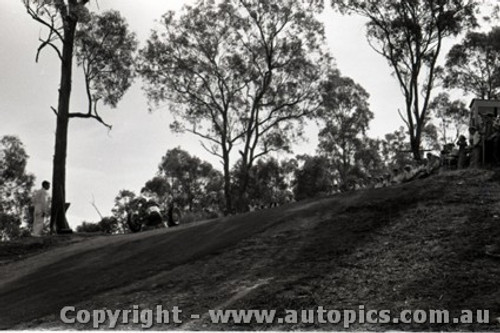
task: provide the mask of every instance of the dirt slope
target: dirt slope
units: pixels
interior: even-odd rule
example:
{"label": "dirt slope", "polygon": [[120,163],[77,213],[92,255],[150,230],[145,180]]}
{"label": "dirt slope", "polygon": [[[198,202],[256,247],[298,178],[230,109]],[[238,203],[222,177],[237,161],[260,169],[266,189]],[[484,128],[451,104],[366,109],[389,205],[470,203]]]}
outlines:
{"label": "dirt slope", "polygon": [[[361,304],[368,309],[387,309],[397,313],[405,309],[447,309],[454,313],[462,309],[490,309],[491,321],[500,316],[500,261],[484,256],[484,246],[500,239],[500,177],[492,172],[466,172],[447,174],[390,188],[362,191],[218,220],[183,226],[177,229],[152,231],[134,235],[90,238],[0,266],[0,328],[28,329],[33,328],[92,328],[88,326],[63,326],[58,319],[62,306],[73,305],[80,309],[110,309],[153,308],[160,303],[165,308],[177,306],[183,309],[183,325],[155,326],[155,329],[208,329],[225,330],[258,329],[287,330],[343,330],[342,325],[316,323],[291,325],[270,324],[226,325],[213,325],[206,314],[208,309],[313,309],[320,306],[330,309],[358,309]],[[500,330],[500,325],[376,324],[351,325],[353,330]],[[201,314],[201,319],[190,319],[189,314]],[[128,325],[117,328],[141,328]]]}

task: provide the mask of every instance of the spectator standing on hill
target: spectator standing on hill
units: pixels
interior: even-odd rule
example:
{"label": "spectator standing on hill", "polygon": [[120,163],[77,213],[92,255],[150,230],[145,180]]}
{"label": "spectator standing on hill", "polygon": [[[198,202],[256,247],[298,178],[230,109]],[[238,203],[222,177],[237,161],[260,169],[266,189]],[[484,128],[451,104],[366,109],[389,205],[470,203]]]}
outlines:
{"label": "spectator standing on hill", "polygon": [[402,176],[401,176],[399,168],[395,167],[394,167],[392,171],[391,179],[390,181],[391,185],[393,185],[398,184],[402,182]]}
{"label": "spectator standing on hill", "polygon": [[466,138],[464,135],[460,135],[457,144],[458,148],[459,147],[458,151],[458,155],[457,168],[460,169],[464,169],[466,166],[466,155],[467,143]]}
{"label": "spectator standing on hill", "polygon": [[493,143],[493,162],[495,166],[500,166],[500,115],[498,115],[493,122],[493,132],[491,136],[491,139]]}
{"label": "spectator standing on hill", "polygon": [[34,192],[33,198],[34,212],[33,228],[32,232],[32,236],[37,237],[41,237],[42,235],[45,220],[50,216],[50,196],[48,191],[50,188],[50,183],[47,181],[42,181],[42,188]]}
{"label": "spectator standing on hill", "polygon": [[478,168],[481,164],[481,136],[478,130],[474,127],[470,127],[469,129],[470,137],[471,148],[472,148],[471,154],[471,158],[470,167],[473,168]]}
{"label": "spectator standing on hill", "polygon": [[435,171],[439,170],[439,169],[441,165],[441,159],[437,156],[431,153],[427,153],[426,157],[427,157],[426,174],[429,175],[433,174]]}
{"label": "spectator standing on hill", "polygon": [[410,166],[409,164],[404,166],[403,171],[402,178],[402,182],[406,182],[411,181],[414,177],[416,173],[413,169],[411,165]]}

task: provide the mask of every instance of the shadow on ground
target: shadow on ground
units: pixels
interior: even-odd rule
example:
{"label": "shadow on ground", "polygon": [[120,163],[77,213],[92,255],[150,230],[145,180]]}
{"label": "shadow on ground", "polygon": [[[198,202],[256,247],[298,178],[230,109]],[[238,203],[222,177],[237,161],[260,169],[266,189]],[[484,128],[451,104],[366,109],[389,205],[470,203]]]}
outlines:
{"label": "shadow on ground", "polygon": [[[448,309],[452,316],[464,309],[489,309],[492,324],[394,324],[358,323],[346,328],[352,330],[498,330],[500,326],[492,322],[500,315],[500,262],[484,256],[484,245],[500,240],[500,177],[494,172],[463,171],[449,173],[389,188],[361,191],[192,225],[171,230],[146,232],[142,234],[103,238],[90,245],[73,244],[72,250],[30,269],[23,266],[18,277],[0,284],[0,327],[20,329],[41,328],[67,328],[92,329],[87,325],[66,327],[60,324],[58,313],[63,306],[72,305],[82,309],[129,309],[135,306],[151,309],[160,304],[167,308],[178,306],[184,310],[183,325],[156,325],[154,329],[212,330],[345,330],[343,325],[315,321],[298,324],[213,324],[206,313],[210,309],[275,309],[280,316],[286,309],[305,310],[322,306],[327,309],[388,310],[395,316],[408,309]],[[28,261],[47,258],[54,250],[8,265],[0,266],[0,279],[6,270]],[[120,325],[119,329],[141,329],[140,325]],[[188,314],[201,314],[200,319],[191,320]]]}

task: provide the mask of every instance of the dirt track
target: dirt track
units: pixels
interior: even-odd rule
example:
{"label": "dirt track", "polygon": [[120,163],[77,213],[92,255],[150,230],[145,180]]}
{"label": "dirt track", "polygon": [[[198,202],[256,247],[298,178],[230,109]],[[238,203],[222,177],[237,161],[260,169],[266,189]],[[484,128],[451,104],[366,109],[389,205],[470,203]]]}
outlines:
{"label": "dirt track", "polygon": [[142,278],[173,269],[175,267],[221,250],[285,220],[295,213],[295,208],[291,205],[289,214],[283,209],[262,211],[237,217],[191,224],[167,230],[163,229],[136,234],[108,237],[104,236],[49,251],[24,260],[0,267],[0,329],[6,329],[17,324],[55,313],[68,304],[76,304],[108,290],[127,285]]}
{"label": "dirt track", "polygon": [[[64,326],[57,317],[62,306],[73,305],[80,309],[129,309],[134,305],[145,308],[180,306],[186,314],[195,313],[206,314],[207,309],[312,309],[320,305],[333,309],[355,309],[361,304],[373,309],[389,309],[395,313],[405,309],[448,309],[453,313],[462,309],[490,309],[492,323],[500,314],[500,263],[484,256],[484,245],[500,239],[500,174],[467,172],[463,174],[455,173],[391,188],[365,191],[212,221],[185,226],[178,229],[153,231],[134,235],[94,238],[56,249],[0,267],[0,328],[92,329],[90,325]],[[186,319],[182,325],[155,326],[155,329],[184,330],[214,329],[219,330],[263,329],[280,330],[342,330],[340,325],[301,324],[290,326],[274,324],[213,325],[205,314],[197,320]],[[352,326],[353,330],[500,330],[497,324],[481,325],[370,325],[365,323]],[[126,329],[142,327],[126,325],[117,328]]]}

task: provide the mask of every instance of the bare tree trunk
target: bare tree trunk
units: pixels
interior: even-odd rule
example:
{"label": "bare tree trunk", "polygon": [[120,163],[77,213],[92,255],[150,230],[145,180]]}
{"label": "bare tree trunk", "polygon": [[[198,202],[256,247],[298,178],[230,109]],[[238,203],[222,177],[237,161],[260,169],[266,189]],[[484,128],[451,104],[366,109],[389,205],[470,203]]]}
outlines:
{"label": "bare tree trunk", "polygon": [[231,212],[232,208],[231,187],[230,171],[229,166],[229,152],[223,146],[223,154],[224,176],[224,188],[225,202],[226,210],[225,214],[229,214]]}
{"label": "bare tree trunk", "polygon": [[61,233],[68,232],[70,229],[65,216],[65,205],[66,201],[65,196],[66,172],[67,141],[68,133],[69,115],[70,99],[72,79],[72,66],[74,42],[77,21],[68,17],[64,29],[64,37],[61,67],[61,73],[57,114],[57,120],[55,144],[55,152],[53,162],[53,170],[52,181],[53,185],[52,192],[51,220],[50,223],[51,231]]}
{"label": "bare tree trunk", "polygon": [[246,191],[247,191],[250,179],[250,173],[251,165],[246,161],[246,157],[244,156],[243,156],[241,169],[240,172],[241,181],[239,191],[240,198],[244,198]]}
{"label": "bare tree trunk", "polygon": [[[416,134],[410,133],[410,142],[412,154],[415,161],[420,161],[421,159],[420,143],[421,139],[421,134],[419,133]],[[418,129],[417,132],[419,132]]]}

